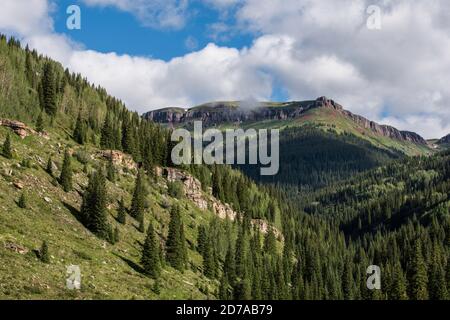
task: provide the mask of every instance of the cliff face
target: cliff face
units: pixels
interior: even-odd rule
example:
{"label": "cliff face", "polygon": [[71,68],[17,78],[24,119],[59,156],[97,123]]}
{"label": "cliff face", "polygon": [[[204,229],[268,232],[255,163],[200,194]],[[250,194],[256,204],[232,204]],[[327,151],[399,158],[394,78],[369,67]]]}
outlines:
{"label": "cliff face", "polygon": [[450,144],[450,134],[448,134],[448,135],[440,139],[437,143],[440,144]]}
{"label": "cliff face", "polygon": [[344,109],[341,105],[332,100],[325,97],[321,97],[313,101],[291,102],[275,105],[268,103],[261,103],[256,107],[252,108],[244,107],[240,107],[239,104],[221,103],[211,104],[194,108],[188,110],[178,109],[164,109],[152,111],[143,115],[144,118],[172,126],[191,123],[195,121],[202,121],[204,126],[212,126],[223,123],[241,123],[258,121],[277,120],[286,120],[300,118],[309,110],[317,108],[329,108],[334,110],[343,116],[353,121],[357,125],[371,131],[380,136],[388,137],[396,140],[407,141],[423,145],[427,145],[426,140],[414,132],[400,131],[393,127],[385,125],[381,125]]}

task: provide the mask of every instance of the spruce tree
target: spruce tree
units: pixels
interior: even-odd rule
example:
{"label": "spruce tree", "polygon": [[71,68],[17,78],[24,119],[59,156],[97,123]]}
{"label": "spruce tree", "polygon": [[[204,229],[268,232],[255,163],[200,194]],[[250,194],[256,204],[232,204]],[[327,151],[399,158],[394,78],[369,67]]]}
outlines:
{"label": "spruce tree", "polygon": [[73,134],[73,137],[76,142],[80,144],[84,144],[86,141],[86,135],[85,126],[82,119],[81,112],[82,111],[80,111],[77,118]]}
{"label": "spruce tree", "polygon": [[120,231],[118,227],[115,227],[114,232],[114,237],[113,235],[114,241],[114,243],[116,243],[120,241]]}
{"label": "spruce tree", "polygon": [[72,174],[73,174],[72,170],[71,161],[71,157],[68,151],[69,150],[66,150],[64,156],[63,164],[61,174],[59,180],[59,181],[65,192],[69,192],[71,191],[73,187],[72,182]]}
{"label": "spruce tree", "polygon": [[147,235],[143,248],[141,261],[145,273],[155,279],[159,277],[161,269],[160,258],[160,245],[158,240],[152,223],[148,226]]}
{"label": "spruce tree", "polygon": [[184,235],[183,226],[181,219],[180,209],[177,205],[172,208],[171,213],[171,218],[169,226],[169,231],[167,240],[166,245],[167,250],[166,257],[167,262],[173,267],[178,270],[183,271],[185,267],[186,251]]}
{"label": "spruce tree", "polygon": [[145,196],[144,191],[145,193],[143,182],[143,174],[142,170],[139,170],[136,180],[131,204],[131,208],[130,212],[131,216],[138,220],[139,221],[141,221],[144,214],[144,208]]}
{"label": "spruce tree", "polygon": [[109,114],[106,115],[103,126],[101,132],[100,146],[104,149],[115,149],[115,145],[114,140],[115,140],[114,136],[113,129]]}
{"label": "spruce tree", "polygon": [[37,119],[36,124],[36,130],[38,133],[42,133],[44,130],[44,121],[43,112],[40,112],[40,113]]}
{"label": "spruce tree", "polygon": [[44,66],[43,78],[42,79],[43,106],[45,110],[50,116],[54,117],[57,111],[57,107],[56,100],[57,100],[56,93],[57,95],[56,88],[56,82],[53,68],[51,62],[47,62]]}
{"label": "spruce tree", "polygon": [[403,272],[399,261],[397,261],[395,267],[394,266],[393,280],[393,284],[391,289],[391,293],[392,299],[397,300],[408,300],[407,289],[406,281],[406,277]]}
{"label": "spruce tree", "polygon": [[99,237],[114,242],[110,238],[110,227],[107,220],[107,212],[106,179],[102,170],[93,173],[90,177],[88,186],[83,196],[81,211],[81,214],[83,222],[87,228]]}
{"label": "spruce tree", "polygon": [[18,206],[23,209],[26,209],[27,207],[27,200],[25,192],[23,192],[20,197],[18,201]]}
{"label": "spruce tree", "polygon": [[48,245],[46,241],[43,241],[41,248],[39,252],[39,256],[40,260],[44,263],[50,263],[50,258],[49,254]]}
{"label": "spruce tree", "polygon": [[12,151],[11,140],[10,134],[8,134],[4,142],[2,152],[3,156],[8,159],[12,159],[13,157]]}
{"label": "spruce tree", "polygon": [[226,276],[222,276],[222,278],[220,282],[219,291],[219,299],[222,300],[229,300],[231,299],[230,288],[228,280]]}
{"label": "spruce tree", "polygon": [[423,256],[422,251],[421,242],[417,241],[415,246],[411,269],[412,275],[410,285],[411,299],[416,300],[426,300],[429,298],[427,286],[428,282],[428,278],[426,266]]}
{"label": "spruce tree", "polygon": [[49,157],[48,161],[47,162],[46,171],[49,175],[53,177],[53,164],[52,157]]}
{"label": "spruce tree", "polygon": [[277,254],[276,239],[275,235],[272,229],[270,229],[266,235],[265,237],[264,246],[264,250],[267,254],[275,256]]}
{"label": "spruce tree", "polygon": [[117,217],[118,222],[122,224],[126,224],[126,209],[123,198],[119,201],[118,215],[118,219]]}
{"label": "spruce tree", "polygon": [[116,171],[113,160],[112,153],[111,154],[108,160],[107,167],[107,178],[109,181],[114,183],[116,179]]}

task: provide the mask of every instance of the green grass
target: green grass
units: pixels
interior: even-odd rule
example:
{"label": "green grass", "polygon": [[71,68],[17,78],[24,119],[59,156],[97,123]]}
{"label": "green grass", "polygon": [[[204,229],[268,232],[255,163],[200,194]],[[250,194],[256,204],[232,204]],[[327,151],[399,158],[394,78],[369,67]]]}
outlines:
{"label": "green grass", "polygon": [[[120,242],[115,245],[111,245],[93,235],[78,222],[73,213],[80,208],[81,198],[78,192],[87,182],[87,175],[82,171],[83,165],[73,158],[72,162],[74,170],[74,192],[66,193],[59,187],[52,184],[52,178],[44,170],[49,154],[53,154],[53,158],[60,169],[64,148],[68,142],[65,137],[52,132],[50,141],[33,135],[22,140],[13,133],[12,140],[15,158],[11,160],[0,157],[0,299],[204,299],[208,297],[197,288],[208,286],[210,292],[214,292],[218,284],[203,277],[199,269],[202,262],[200,255],[191,248],[189,252],[189,258],[192,268],[182,273],[166,266],[161,277],[161,293],[157,296],[151,289],[155,281],[139,273],[139,262],[144,235],[137,230],[138,223],[128,215],[126,225],[122,226],[115,221],[116,211],[116,200],[124,197],[127,204],[130,203],[134,182],[134,174],[125,172],[120,175],[116,184],[108,183],[110,202],[110,223],[120,228]],[[148,193],[147,200],[149,206],[145,218],[146,222],[155,221],[158,232],[166,236],[169,219],[169,214],[162,204],[167,201],[171,204],[177,202],[181,203],[187,241],[195,246],[198,224],[207,224],[214,215],[208,211],[201,211],[186,199],[177,200],[169,197],[166,192],[164,179],[158,177],[158,181],[148,181],[147,186]],[[79,265],[82,273],[82,289],[74,292],[65,288],[66,270],[69,265]],[[43,240],[48,241],[51,264],[43,264],[33,250],[39,250]],[[28,200],[28,209],[20,209],[16,203],[22,192],[13,185],[17,182],[23,184]],[[27,248],[29,252],[23,255],[5,248],[5,243],[13,243]],[[31,168],[23,168],[19,166],[23,158],[31,159]],[[0,127],[0,140],[2,143],[9,130]],[[103,160],[95,159],[90,161],[89,169],[98,164]],[[87,152],[93,156],[98,150],[92,147],[87,147]],[[76,151],[82,147],[72,144],[72,148]],[[43,198],[49,198],[51,203],[46,202]]]}

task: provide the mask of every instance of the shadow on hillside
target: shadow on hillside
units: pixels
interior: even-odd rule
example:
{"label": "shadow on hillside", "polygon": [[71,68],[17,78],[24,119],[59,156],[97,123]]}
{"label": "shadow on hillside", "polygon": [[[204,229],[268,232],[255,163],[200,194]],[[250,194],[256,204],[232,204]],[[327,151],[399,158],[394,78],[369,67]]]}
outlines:
{"label": "shadow on hillside", "polygon": [[81,213],[78,209],[74,207],[70,204],[69,203],[63,202],[64,207],[69,210],[74,217],[82,224],[83,224]]}
{"label": "shadow on hillside", "polygon": [[132,269],[141,274],[144,274],[144,271],[142,267],[136,263],[131,260],[120,255],[116,253],[113,253],[114,255],[118,257],[130,266]]}

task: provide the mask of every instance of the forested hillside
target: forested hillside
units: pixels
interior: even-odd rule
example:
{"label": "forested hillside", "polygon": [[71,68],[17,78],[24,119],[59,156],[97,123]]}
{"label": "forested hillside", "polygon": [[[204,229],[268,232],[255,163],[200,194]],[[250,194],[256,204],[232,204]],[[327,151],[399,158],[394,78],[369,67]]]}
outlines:
{"label": "forested hillside", "polygon": [[[398,154],[361,143],[352,136],[330,137],[324,132],[318,133],[312,129],[293,131],[284,144],[293,151],[282,156],[283,171],[276,185],[260,185],[242,173],[227,166],[195,166],[174,168],[169,156],[173,145],[168,139],[170,131],[127,110],[122,102],[53,61],[21,46],[16,40],[0,36],[0,260],[0,298],[7,299],[395,299],[448,299],[450,274],[449,153],[425,157],[396,159]],[[382,290],[372,291],[366,288],[367,266],[377,264],[382,270]],[[70,290],[66,287],[67,269],[71,264],[80,266],[82,274],[81,290]],[[312,151],[298,162],[289,162],[289,157],[306,149]],[[286,193],[285,184],[301,184],[303,189]]]}

